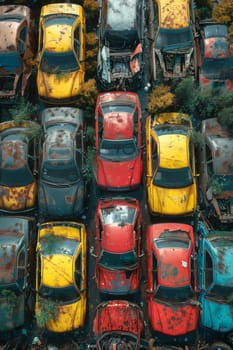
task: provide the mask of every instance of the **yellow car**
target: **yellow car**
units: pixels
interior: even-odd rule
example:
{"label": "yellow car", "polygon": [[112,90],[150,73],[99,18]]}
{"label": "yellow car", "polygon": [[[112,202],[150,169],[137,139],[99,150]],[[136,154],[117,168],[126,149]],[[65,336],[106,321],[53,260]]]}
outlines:
{"label": "yellow car", "polygon": [[36,252],[36,306],[35,308],[37,323],[44,326],[50,331],[60,333],[72,331],[84,326],[86,313],[86,230],[84,225],[80,223],[74,222],[55,221],[41,224],[39,228]]}
{"label": "yellow car", "polygon": [[36,172],[36,139],[29,140],[25,135],[25,130],[30,127],[31,122],[27,121],[18,123],[17,124],[13,121],[8,121],[0,123],[0,212],[17,213],[27,212],[35,209],[37,194],[37,182],[34,175]]}
{"label": "yellow car", "polygon": [[168,215],[172,216],[189,214],[195,211],[197,203],[197,192],[195,176],[195,165],[194,146],[191,140],[192,123],[188,115],[174,112],[172,113],[163,113],[153,119],[149,116],[146,121],[146,166],[147,170],[146,177],[148,204],[151,214],[160,215]]}
{"label": "yellow car", "polygon": [[37,81],[38,97],[48,103],[58,104],[71,103],[76,100],[84,81],[85,71],[85,66],[84,62],[85,58],[85,16],[83,8],[79,4],[60,3],[44,5],[41,9],[39,24],[39,33],[38,54],[37,58],[38,64]]}

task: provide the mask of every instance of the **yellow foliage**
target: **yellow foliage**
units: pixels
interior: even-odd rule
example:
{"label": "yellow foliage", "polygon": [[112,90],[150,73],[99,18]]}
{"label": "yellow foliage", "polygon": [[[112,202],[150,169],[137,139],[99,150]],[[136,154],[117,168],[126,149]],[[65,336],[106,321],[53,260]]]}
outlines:
{"label": "yellow foliage", "polygon": [[97,36],[95,32],[90,32],[86,34],[85,39],[86,45],[87,47],[91,46],[91,47],[95,46],[98,47],[98,40]]}
{"label": "yellow foliage", "polygon": [[175,96],[174,94],[170,92],[170,87],[162,84],[154,88],[149,96],[147,107],[148,111],[153,115],[159,112],[159,113],[166,110],[167,109],[172,106],[175,102]]}
{"label": "yellow foliage", "polygon": [[91,12],[95,12],[98,11],[99,5],[97,0],[84,0],[83,7],[87,10]]}
{"label": "yellow foliage", "polygon": [[98,93],[98,92],[95,79],[90,79],[84,83],[80,91],[80,95],[78,101],[78,106],[81,108],[85,109],[87,106],[91,108],[95,106],[96,101]]}
{"label": "yellow foliage", "polygon": [[233,40],[233,4],[232,0],[223,0],[213,9],[212,13],[212,17],[216,22],[223,23],[227,24],[229,27],[229,33],[231,37],[231,40]]}

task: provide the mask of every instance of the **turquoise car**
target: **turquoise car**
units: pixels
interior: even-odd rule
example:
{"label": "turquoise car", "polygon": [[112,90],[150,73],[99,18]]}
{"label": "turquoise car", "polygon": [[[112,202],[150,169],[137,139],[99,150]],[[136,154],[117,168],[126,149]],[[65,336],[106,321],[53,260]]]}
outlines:
{"label": "turquoise car", "polygon": [[203,327],[216,332],[223,333],[229,336],[229,332],[233,334],[233,305],[229,300],[230,296],[233,296],[233,232],[212,230],[208,229],[203,222],[200,222],[198,228],[199,238],[199,244],[197,256],[197,269],[199,297],[200,306],[202,310],[200,319],[201,323],[201,327]]}

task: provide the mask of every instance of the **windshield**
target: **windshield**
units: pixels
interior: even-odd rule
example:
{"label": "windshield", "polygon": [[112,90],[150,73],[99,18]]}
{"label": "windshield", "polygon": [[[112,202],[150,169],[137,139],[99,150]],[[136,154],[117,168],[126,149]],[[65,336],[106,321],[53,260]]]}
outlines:
{"label": "windshield", "polygon": [[125,269],[134,268],[137,263],[137,256],[135,251],[130,251],[126,253],[122,253],[118,254],[114,253],[110,253],[106,251],[102,251],[99,261],[99,264],[105,267],[105,268],[120,269]]}
{"label": "windshield", "polygon": [[228,286],[214,284],[208,293],[207,296],[215,298],[226,301],[233,295],[233,286],[230,287]]}
{"label": "windshield", "polygon": [[220,37],[224,37],[229,38],[228,29],[226,25],[218,24],[214,24],[212,25],[206,25],[204,28],[204,36],[206,39],[209,38]]}
{"label": "windshield", "polygon": [[50,298],[58,302],[66,302],[75,300],[80,299],[80,294],[78,290],[72,285],[67,287],[59,288],[54,288],[43,285],[41,285],[39,289],[39,296],[43,298]]}
{"label": "windshield", "polygon": [[0,52],[0,63],[1,69],[3,69],[10,73],[15,71],[15,70],[20,68],[21,64],[20,59],[19,61],[19,56],[17,52]]}
{"label": "windshield", "polygon": [[108,140],[102,139],[100,144],[99,155],[103,160],[110,160],[115,162],[119,162],[124,161],[135,159],[137,157],[138,153],[136,141],[135,139],[121,140]]}
{"label": "windshield", "polygon": [[136,210],[137,209],[126,206],[122,206],[118,206],[105,208],[101,209],[101,213],[104,224],[117,224],[122,223],[129,224],[133,224],[135,219]]}
{"label": "windshield", "polygon": [[166,47],[170,47],[172,49],[177,50],[182,49],[186,49],[186,50],[193,46],[192,39],[192,34],[191,29],[192,28],[188,27],[187,28],[175,29],[166,29],[162,28],[159,30],[155,46],[156,49],[161,49],[166,50]]}
{"label": "windshield", "polygon": [[56,162],[52,161],[45,161],[43,164],[41,174],[41,179],[45,181],[46,182],[60,184],[75,183],[81,180],[81,175],[76,163],[75,163],[73,159],[68,162],[61,161],[57,160]]}
{"label": "windshield", "polygon": [[135,105],[123,104],[115,104],[111,102],[111,104],[101,104],[101,108],[103,112],[103,114],[106,114],[114,112],[126,112],[132,114],[133,114],[134,108],[135,110]]}
{"label": "windshield", "polygon": [[177,169],[171,169],[163,168],[159,167],[156,172],[153,179],[153,185],[154,185],[165,188],[182,188],[187,187],[193,184],[193,178],[189,168],[188,167]]}
{"label": "windshield", "polygon": [[133,51],[139,43],[139,39],[138,34],[136,30],[105,30],[103,40],[110,49],[114,51]]}
{"label": "windshield", "polygon": [[223,81],[228,79],[232,79],[233,81],[233,57],[228,57],[230,58],[226,58],[218,59],[219,58],[206,59],[205,58],[204,63],[201,69],[201,74],[203,74],[204,75],[206,79],[214,79]]}
{"label": "windshield", "polygon": [[189,285],[187,286],[174,288],[161,286],[158,286],[156,290],[154,295],[154,299],[158,298],[159,299],[172,301],[181,302],[189,299],[193,297],[194,295],[193,289],[192,289],[191,285]]}
{"label": "windshield", "polygon": [[33,182],[33,177],[27,163],[27,146],[24,142],[19,140],[15,141],[8,140],[1,143],[0,146],[0,184],[4,186],[16,187],[19,186],[25,186]]}
{"label": "windshield", "polygon": [[56,53],[54,52],[44,51],[41,59],[40,66],[41,71],[52,74],[59,74],[59,72],[70,72],[75,71],[79,69],[79,64],[75,55],[73,51],[69,51]]}

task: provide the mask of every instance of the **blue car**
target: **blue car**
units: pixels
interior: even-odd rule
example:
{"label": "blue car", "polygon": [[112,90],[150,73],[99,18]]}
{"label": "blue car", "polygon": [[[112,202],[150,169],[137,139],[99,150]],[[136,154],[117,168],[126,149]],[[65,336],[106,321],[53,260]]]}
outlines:
{"label": "blue car", "polygon": [[200,236],[197,257],[197,272],[198,278],[199,300],[202,311],[201,314],[201,326],[216,332],[227,333],[233,332],[233,306],[229,301],[229,297],[233,295],[233,232],[225,231],[213,231],[208,229],[203,222],[199,222],[198,232]]}

